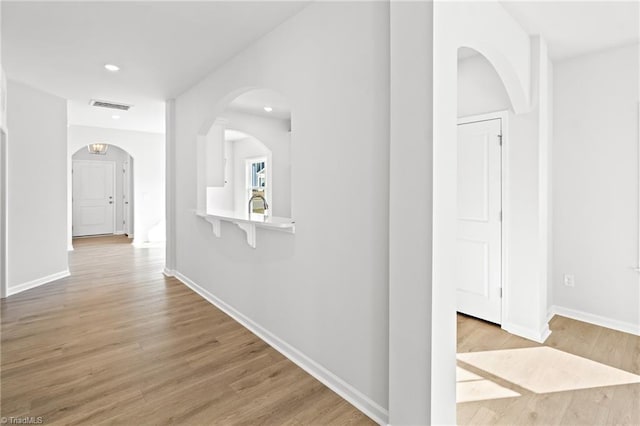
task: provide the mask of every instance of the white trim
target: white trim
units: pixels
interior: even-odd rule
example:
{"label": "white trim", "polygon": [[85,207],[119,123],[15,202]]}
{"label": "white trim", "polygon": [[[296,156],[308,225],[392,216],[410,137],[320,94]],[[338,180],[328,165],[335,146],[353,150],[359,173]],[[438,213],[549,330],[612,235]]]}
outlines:
{"label": "white trim", "polygon": [[117,231],[112,234],[114,235],[125,235],[125,232],[121,230],[122,231]]}
{"label": "white trim", "polygon": [[67,248],[68,251],[74,251],[74,248],[72,244],[69,244]]}
{"label": "white trim", "polygon": [[635,324],[617,320],[610,318],[577,310],[554,305],[549,308],[549,315],[551,316],[558,315],[580,321],[615,330],[640,336],[640,324]]}
{"label": "white trim", "polygon": [[638,192],[638,222],[639,226],[638,231],[638,260],[637,267],[633,268],[638,272],[640,272],[640,102],[638,102],[637,112],[638,124],[637,122],[638,132],[638,141],[637,145],[638,149]]}
{"label": "white trim", "polygon": [[166,277],[175,277],[175,271],[171,269],[168,269],[165,267],[162,272]]}
{"label": "white trim", "polygon": [[[0,150],[2,150],[1,156],[0,172],[3,176],[0,176],[0,207],[2,210],[0,213],[0,260],[2,266],[0,268],[0,298],[5,298],[9,295],[8,284],[8,235],[9,231],[8,222],[8,197],[9,193],[8,178],[8,164],[9,147],[8,142],[9,136],[4,121],[0,125]],[[0,92],[5,92],[0,95],[0,100],[3,96],[6,102],[6,92],[4,72],[0,66],[0,79],[3,83]],[[4,105],[0,105],[0,114],[4,114]]]}
{"label": "white trim", "polygon": [[548,322],[544,324],[541,330],[536,330],[525,327],[512,323],[507,322],[503,322],[502,329],[510,333],[538,343],[543,343],[550,336],[551,332],[548,326]]}
{"label": "white trim", "polygon": [[8,296],[11,296],[33,288],[41,286],[55,281],[66,277],[70,276],[70,272],[67,268],[66,270],[43,277],[27,282],[14,286],[10,286],[8,289]]}
{"label": "white trim", "polygon": [[175,267],[175,239],[175,188],[176,184],[175,173],[175,156],[176,146],[175,141],[176,137],[175,133],[176,129],[175,116],[175,99],[170,99],[165,102],[165,201],[165,216],[166,230],[165,263],[168,269]]}
{"label": "white trim", "polygon": [[165,275],[173,274],[178,280],[215,306],[224,312],[297,365],[353,405],[358,409],[378,423],[384,426],[388,421],[388,411],[349,384],[321,365],[267,330],[179,272],[165,269]]}
{"label": "white trim", "polygon": [[474,115],[462,117],[458,118],[457,125],[466,124],[485,121],[488,121],[500,118],[501,119],[506,120],[508,116],[508,110],[501,110],[484,114]]}
{"label": "white trim", "polygon": [[500,323],[504,324],[507,310],[509,293],[508,288],[508,273],[507,266],[508,254],[507,243],[509,211],[508,210],[508,192],[506,191],[508,180],[508,148],[509,144],[508,135],[508,120],[509,112],[505,110],[488,113],[458,118],[457,125],[468,124],[478,122],[501,119],[501,133],[502,137],[501,148],[501,209],[502,213],[501,222],[501,271],[500,284],[502,292]]}

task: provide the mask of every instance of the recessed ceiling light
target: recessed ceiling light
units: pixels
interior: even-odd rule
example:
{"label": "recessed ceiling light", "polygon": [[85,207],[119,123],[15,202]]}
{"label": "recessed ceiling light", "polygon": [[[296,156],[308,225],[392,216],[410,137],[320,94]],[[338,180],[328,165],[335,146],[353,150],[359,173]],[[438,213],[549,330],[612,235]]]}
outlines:
{"label": "recessed ceiling light", "polygon": [[120,69],[117,65],[111,64],[106,64],[104,65],[105,69],[106,69],[113,72],[119,71]]}
{"label": "recessed ceiling light", "polygon": [[267,112],[270,112],[274,109],[270,106],[264,106],[264,110]]}
{"label": "recessed ceiling light", "polygon": [[118,115],[112,115],[112,117],[115,121],[116,120],[120,119],[120,116]]}

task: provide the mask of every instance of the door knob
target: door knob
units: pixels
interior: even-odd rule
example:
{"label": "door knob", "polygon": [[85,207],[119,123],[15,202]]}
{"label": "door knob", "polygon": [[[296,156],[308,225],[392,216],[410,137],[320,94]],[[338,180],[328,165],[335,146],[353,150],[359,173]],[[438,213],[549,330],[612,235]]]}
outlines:
{"label": "door knob", "polygon": [[113,201],[109,201],[109,204],[113,204]]}

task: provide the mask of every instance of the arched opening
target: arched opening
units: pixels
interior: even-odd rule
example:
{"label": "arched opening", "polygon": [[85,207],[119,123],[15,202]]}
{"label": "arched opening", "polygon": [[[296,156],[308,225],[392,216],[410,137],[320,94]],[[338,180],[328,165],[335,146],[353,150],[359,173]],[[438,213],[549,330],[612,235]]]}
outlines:
{"label": "arched opening", "polygon": [[72,155],[72,238],[102,235],[125,235],[132,238],[134,234],[134,180],[133,176],[134,164],[133,157],[126,151],[115,145],[104,143],[95,143],[79,149]]}
{"label": "arched opening", "polygon": [[275,207],[273,201],[272,152],[266,145],[257,138],[242,131],[227,128],[224,132],[225,150],[225,176],[224,187],[207,187],[207,211],[218,210],[229,210],[237,212],[247,211],[252,214],[268,214],[268,210],[274,211]]}
{"label": "arched opening", "polygon": [[[506,295],[512,296],[519,291],[512,287],[508,278],[511,245],[514,233],[509,227],[518,211],[512,208],[510,190],[515,188],[509,168],[513,161],[507,146],[521,144],[520,120],[515,114],[514,107],[518,101],[511,96],[503,77],[489,59],[477,50],[461,46],[458,50],[457,67],[457,153],[456,277],[457,344],[456,351],[456,395],[458,424],[468,423],[470,408],[497,399],[507,399],[522,396],[513,386],[496,380],[469,361],[469,353],[504,349],[497,342],[506,338],[508,300]],[[508,124],[510,118],[512,129],[517,130],[511,133]]]}
{"label": "arched opening", "polygon": [[496,324],[502,324],[503,258],[503,204],[505,196],[503,189],[503,165],[502,146],[507,137],[506,130],[507,111],[511,109],[511,103],[501,79],[492,65],[481,53],[469,48],[459,48],[458,53],[457,90],[457,193],[456,278],[456,311]]}
{"label": "arched opening", "polygon": [[220,109],[211,125],[199,137],[199,188],[199,210],[208,214],[249,215],[275,216],[289,219],[292,215],[291,190],[291,109],[285,97],[276,91],[268,89],[249,89],[231,99]]}

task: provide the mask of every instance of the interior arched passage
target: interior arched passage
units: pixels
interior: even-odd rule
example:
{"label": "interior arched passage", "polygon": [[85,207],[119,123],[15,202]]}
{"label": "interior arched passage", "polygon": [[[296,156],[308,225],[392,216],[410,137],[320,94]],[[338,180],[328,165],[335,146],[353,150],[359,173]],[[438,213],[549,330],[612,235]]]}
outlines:
{"label": "interior arched passage", "polygon": [[[224,98],[224,103],[217,106],[218,115],[212,120],[207,120],[198,137],[198,211],[234,212],[235,215],[248,213],[247,205],[252,196],[266,198],[268,215],[288,218],[292,216],[291,195],[291,108],[286,97],[273,89],[239,89]],[[249,178],[251,160],[259,167],[267,166],[261,171],[265,176],[265,180],[261,180],[262,188],[252,187],[251,180],[255,186],[257,177]]]}
{"label": "interior arched passage", "polygon": [[67,147],[68,163],[68,248],[72,251],[72,176],[71,171],[72,155],[79,150],[87,150],[87,145],[99,141],[103,141],[110,145],[120,148],[128,153],[132,158],[135,166],[132,174],[134,182],[133,205],[134,205],[133,222],[135,228],[133,234],[133,245],[140,245],[149,242],[165,241],[165,146],[164,135],[144,132],[122,131],[115,129],[87,127],[71,125],[68,130],[68,142]]}
{"label": "interior arched passage", "polygon": [[493,65],[483,54],[472,48],[461,47],[458,49],[457,66],[457,119],[500,111],[514,111],[512,99],[506,88],[503,80]]}
{"label": "interior arched passage", "polygon": [[460,57],[460,52],[464,55],[473,52],[481,56],[489,63],[500,80],[502,87],[505,91],[508,97],[510,107],[516,114],[525,113],[530,110],[530,97],[526,90],[530,82],[524,82],[517,72],[511,61],[509,61],[499,49],[493,48],[477,41],[464,45],[458,46],[458,57]]}
{"label": "interior arched passage", "polygon": [[[429,424],[451,424],[456,422],[456,289],[450,284],[456,280],[457,192],[457,126],[458,116],[457,93],[457,73],[458,51],[459,47],[468,47],[480,52],[492,65],[501,79],[508,94],[514,111],[523,112],[530,110],[531,48],[530,37],[498,3],[448,2],[435,2],[433,6],[433,53],[431,62],[433,98],[426,101],[432,108],[432,131],[424,144],[432,144],[433,158],[431,212],[430,246],[419,254],[432,260],[430,272],[421,274],[419,281],[430,283],[426,294],[416,285],[411,297],[404,297],[404,307],[396,306],[392,297],[390,311],[405,309],[416,300],[428,298],[430,303],[421,307],[429,319],[426,328],[404,324],[415,331],[411,334],[427,336],[429,351],[425,355],[429,364],[430,378],[426,379],[429,404]],[[406,412],[415,412],[417,422],[422,409],[417,405],[397,403]],[[390,286],[398,301],[398,291],[394,290],[406,284],[390,282]],[[404,373],[408,368],[391,366],[390,370]],[[392,327],[403,327],[391,317]],[[414,345],[408,351],[422,350],[422,346]],[[416,385],[414,393],[424,390]],[[398,261],[396,267],[405,266]],[[412,151],[407,146],[406,155]],[[421,238],[413,243],[418,246]]]}
{"label": "interior arched passage", "polygon": [[108,234],[134,236],[134,187],[135,181],[133,177],[134,169],[133,158],[127,151],[113,144],[104,144],[104,153],[90,147],[91,145],[79,149],[71,155],[72,167],[72,203],[71,207],[72,229],[72,237],[90,236]]}

